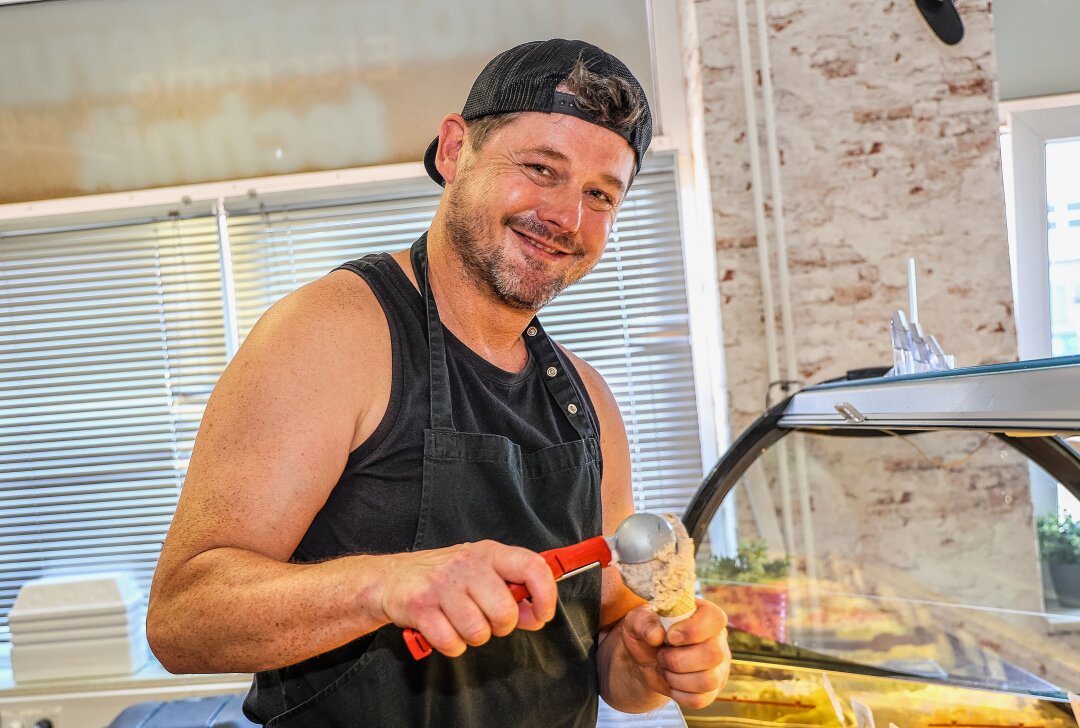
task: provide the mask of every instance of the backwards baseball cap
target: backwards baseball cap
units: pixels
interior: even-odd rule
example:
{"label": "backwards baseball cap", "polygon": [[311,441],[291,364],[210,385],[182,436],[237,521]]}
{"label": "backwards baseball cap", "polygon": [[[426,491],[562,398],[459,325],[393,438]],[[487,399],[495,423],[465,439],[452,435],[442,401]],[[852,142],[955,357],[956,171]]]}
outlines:
{"label": "backwards baseball cap", "polygon": [[[492,59],[476,78],[461,114],[467,122],[486,116],[530,111],[571,115],[606,128],[622,136],[636,152],[636,171],[640,170],[643,156],[652,139],[652,117],[645,94],[639,82],[619,59],[595,46],[580,40],[551,39],[526,43],[507,50]],[[624,79],[636,90],[644,106],[644,112],[630,128],[620,128],[604,122],[576,104],[574,95],[558,92],[555,88],[566,79],[580,58],[593,73]],[[440,185],[446,184],[434,163],[439,141],[436,136],[425,153],[424,163],[429,176]]]}

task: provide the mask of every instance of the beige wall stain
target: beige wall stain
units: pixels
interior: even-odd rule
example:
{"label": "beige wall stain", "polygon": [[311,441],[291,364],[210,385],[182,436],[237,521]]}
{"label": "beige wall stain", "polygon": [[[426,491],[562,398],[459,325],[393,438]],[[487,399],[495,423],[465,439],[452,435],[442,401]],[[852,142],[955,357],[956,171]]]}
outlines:
{"label": "beige wall stain", "polygon": [[[62,104],[0,108],[0,203],[5,203],[242,178],[391,163],[420,161],[444,114],[461,110],[467,91],[459,86],[481,59],[459,59],[433,68],[412,64],[374,74],[356,70],[340,70],[317,77],[287,77],[253,85],[234,82],[205,86],[183,84],[167,88],[140,81],[132,94],[78,98]],[[437,95],[411,92],[410,79],[420,78],[443,91]]]}
{"label": "beige wall stain", "polygon": [[651,82],[644,3],[600,0],[585,7],[564,0],[538,5],[479,0],[462,8],[434,0],[370,0],[364,3],[318,0],[300,4],[286,0],[193,0],[183,5],[96,0],[73,3],[40,3],[0,7],[0,204],[24,201],[420,160],[443,115],[461,108],[472,79],[492,55],[515,43],[546,37],[584,37],[613,50],[636,68],[648,88]]}

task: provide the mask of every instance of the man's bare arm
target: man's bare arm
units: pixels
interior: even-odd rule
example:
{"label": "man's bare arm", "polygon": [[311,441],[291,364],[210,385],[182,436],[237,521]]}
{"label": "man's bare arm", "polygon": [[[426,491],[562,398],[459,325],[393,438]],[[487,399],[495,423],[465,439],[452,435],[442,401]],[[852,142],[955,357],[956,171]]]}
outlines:
{"label": "man's bare arm", "polygon": [[[147,620],[148,639],[162,664],[173,672],[257,671],[293,664],[348,642],[387,623],[418,627],[436,649],[451,655],[518,627],[535,629],[551,618],[555,607],[556,587],[542,558],[531,552],[488,542],[406,554],[346,556],[313,565],[287,562],[340,476],[349,452],[375,430],[388,402],[391,370],[389,331],[382,311],[370,290],[352,274],[341,271],[288,296],[264,316],[222,376],[207,407],[178,507],[155,574]],[[505,582],[527,583],[534,596],[532,605],[518,609]]]}

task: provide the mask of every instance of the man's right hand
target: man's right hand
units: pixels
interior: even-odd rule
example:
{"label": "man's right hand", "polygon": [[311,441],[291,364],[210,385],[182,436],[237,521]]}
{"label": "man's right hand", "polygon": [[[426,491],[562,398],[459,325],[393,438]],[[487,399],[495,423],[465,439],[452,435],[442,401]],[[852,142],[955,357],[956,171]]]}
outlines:
{"label": "man's right hand", "polygon": [[[433,647],[449,657],[460,655],[467,647],[484,644],[493,636],[505,636],[515,629],[538,630],[554,617],[557,601],[557,589],[552,572],[542,556],[532,551],[487,540],[439,549],[397,554],[389,557],[381,587],[380,604],[387,618],[396,625],[418,629]],[[525,584],[532,598],[516,604],[507,583]]]}

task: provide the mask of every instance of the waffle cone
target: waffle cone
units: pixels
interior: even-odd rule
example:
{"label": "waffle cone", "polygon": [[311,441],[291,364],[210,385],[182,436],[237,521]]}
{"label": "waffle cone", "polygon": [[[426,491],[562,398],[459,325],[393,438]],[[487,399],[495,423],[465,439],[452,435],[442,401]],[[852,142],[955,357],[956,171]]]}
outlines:
{"label": "waffle cone", "polygon": [[693,612],[696,607],[695,595],[691,584],[691,588],[682,592],[677,599],[669,608],[661,610],[656,610],[658,615],[664,617],[674,617]]}

